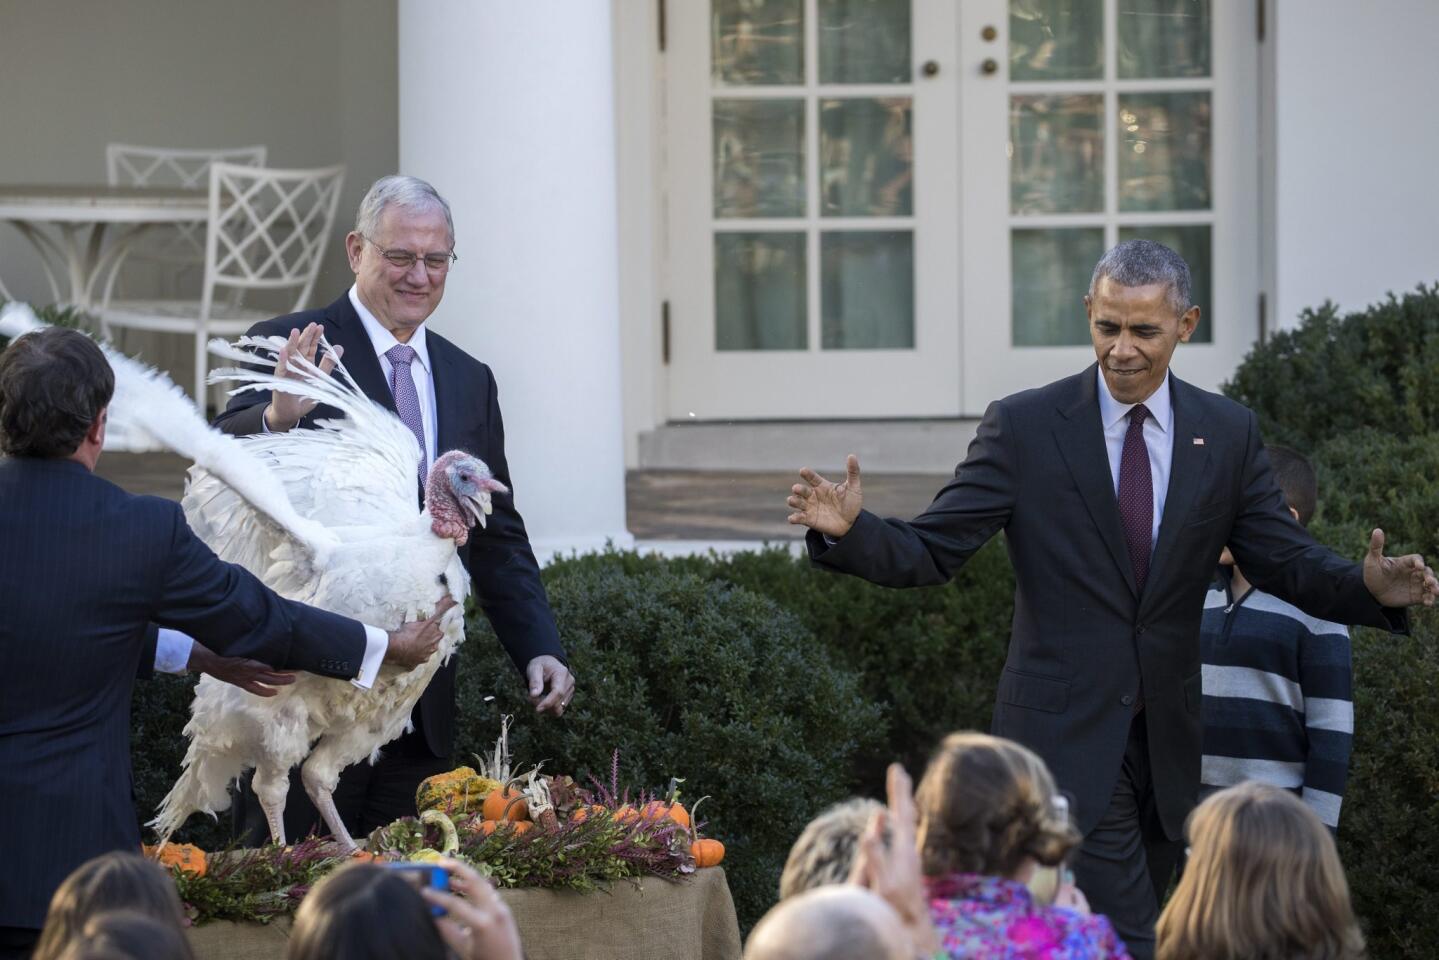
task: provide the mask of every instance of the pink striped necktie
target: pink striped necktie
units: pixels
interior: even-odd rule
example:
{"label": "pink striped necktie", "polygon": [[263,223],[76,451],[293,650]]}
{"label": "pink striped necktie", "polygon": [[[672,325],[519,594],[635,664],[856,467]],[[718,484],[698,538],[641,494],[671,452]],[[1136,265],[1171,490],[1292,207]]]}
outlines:
{"label": "pink striped necktie", "polygon": [[426,483],[427,467],[426,443],[420,405],[416,386],[413,378],[411,366],[417,355],[414,349],[404,344],[398,344],[386,351],[385,356],[391,366],[389,385],[395,401],[397,414],[415,436],[419,446],[418,476],[422,489]]}

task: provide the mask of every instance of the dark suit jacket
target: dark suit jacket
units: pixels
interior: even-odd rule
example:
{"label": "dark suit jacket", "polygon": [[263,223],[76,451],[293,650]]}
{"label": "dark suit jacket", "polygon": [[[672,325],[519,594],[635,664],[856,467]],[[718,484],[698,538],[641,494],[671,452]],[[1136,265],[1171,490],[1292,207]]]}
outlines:
{"label": "dark suit jacket", "polygon": [[365,652],[364,628],[354,621],[279,598],[243,569],[222,562],[190,531],[177,504],[160,498],[131,496],[72,460],[0,459],[0,825],[0,926],[41,927],[52,893],[70,871],[92,857],[114,849],[138,850],[140,843],[131,791],[130,702],[141,658],[153,655],[154,623],[183,630],[219,652],[340,678],[356,676]]}
{"label": "dark suit jacket", "polygon": [[[486,530],[476,530],[460,552],[481,606],[515,666],[522,671],[532,658],[547,654],[564,660],[556,626],[522,520],[511,496],[496,496]],[[482,459],[500,481],[513,490],[504,453],[504,434],[495,381],[490,369],[433,331],[426,330],[436,401],[437,455],[458,448]],[[328,341],[344,347],[344,363],[364,395],[394,411],[394,400],[370,340],[346,293],[323,309],[303,312],[259,323],[248,332],[253,335],[285,335],[314,321],[323,324]],[[448,665],[438,671],[415,709],[429,749],[436,757],[448,757],[453,751],[457,657],[452,657]],[[214,423],[226,432],[240,436],[263,432],[262,416],[270,394],[252,391],[235,396]],[[305,417],[300,426],[312,426],[315,420],[338,417],[338,411],[322,405]]]}
{"label": "dark suit jacket", "polygon": [[1004,530],[1016,578],[1015,611],[1007,660],[998,688],[992,729],[1037,751],[1072,798],[1079,828],[1087,834],[1105,812],[1116,780],[1141,683],[1159,815],[1169,837],[1177,839],[1197,795],[1201,752],[1201,667],[1198,634],[1206,589],[1223,546],[1229,544],[1240,567],[1255,585],[1324,620],[1403,629],[1403,612],[1386,611],[1367,593],[1359,567],[1316,544],[1288,512],[1267,460],[1253,413],[1243,406],[1170,377],[1174,444],[1170,481],[1150,571],[1142,596],[1138,593],[1125,543],[1099,414],[1096,365],[1078,375],[994,402],[986,412],[966,458],[926,511],[909,523],[864,514],[833,548],[811,531],[810,554],[817,563],[893,587],[945,583],[996,531]]}

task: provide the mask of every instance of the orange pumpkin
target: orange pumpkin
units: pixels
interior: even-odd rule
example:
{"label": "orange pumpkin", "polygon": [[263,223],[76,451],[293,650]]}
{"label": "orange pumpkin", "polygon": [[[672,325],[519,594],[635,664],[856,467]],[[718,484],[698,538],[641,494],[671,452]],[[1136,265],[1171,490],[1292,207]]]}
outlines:
{"label": "orange pumpkin", "polygon": [[625,804],[615,810],[613,818],[617,823],[630,823],[640,818],[640,813],[631,805]]}
{"label": "orange pumpkin", "polygon": [[495,790],[486,797],[482,810],[484,820],[529,821],[528,805],[521,791],[512,787],[507,787],[502,790]]}
{"label": "orange pumpkin", "polygon": [[517,834],[522,834],[527,832],[534,827],[534,823],[527,820],[512,822],[510,825]]}
{"label": "orange pumpkin", "polygon": [[701,838],[691,844],[690,851],[698,867],[710,867],[718,864],[724,859],[725,847],[721,841],[711,838]]}
{"label": "orange pumpkin", "polygon": [[667,817],[684,829],[688,830],[691,824],[690,815],[680,803],[666,804],[662,801],[657,800],[649,802],[644,808],[643,815],[646,820],[658,821]]}
{"label": "orange pumpkin", "polygon": [[156,847],[147,845],[142,848],[144,855],[149,858],[154,859],[163,866],[176,868],[199,877],[205,876],[207,869],[206,854],[202,849],[191,844],[172,844],[166,845],[156,858]]}
{"label": "orange pumpkin", "polygon": [[574,822],[583,822],[593,815],[600,815],[607,812],[607,808],[598,804],[593,804],[589,805],[582,805],[574,809],[570,815],[570,820]]}
{"label": "orange pumpkin", "polygon": [[499,821],[486,819],[481,822],[480,827],[481,832],[486,836],[493,835],[499,824]]}

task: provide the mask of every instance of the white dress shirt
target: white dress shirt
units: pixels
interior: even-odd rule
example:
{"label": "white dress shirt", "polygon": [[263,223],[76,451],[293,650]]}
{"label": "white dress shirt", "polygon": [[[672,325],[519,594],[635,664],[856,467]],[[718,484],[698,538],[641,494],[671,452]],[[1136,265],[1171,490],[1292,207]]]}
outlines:
{"label": "white dress shirt", "polygon": [[[1143,434],[1149,458],[1154,510],[1152,528],[1151,551],[1156,543],[1168,488],[1173,454],[1173,415],[1169,385],[1168,371],[1155,392],[1142,402],[1150,414],[1143,423]],[[1117,498],[1124,441],[1129,425],[1127,414],[1136,404],[1122,404],[1111,395],[1101,369],[1097,371],[1099,408],[1114,489]]]}
{"label": "white dress shirt", "polygon": [[[416,358],[411,364],[411,372],[418,397],[425,440],[425,452],[427,468],[435,463],[437,438],[435,410],[436,403],[431,364],[427,348],[426,327],[422,322],[415,330],[407,344],[416,352]],[[387,351],[400,343],[390,331],[384,328],[359,298],[356,286],[352,286],[348,294],[350,301],[361,321],[374,348],[387,383],[391,383],[393,366],[385,355]]]}

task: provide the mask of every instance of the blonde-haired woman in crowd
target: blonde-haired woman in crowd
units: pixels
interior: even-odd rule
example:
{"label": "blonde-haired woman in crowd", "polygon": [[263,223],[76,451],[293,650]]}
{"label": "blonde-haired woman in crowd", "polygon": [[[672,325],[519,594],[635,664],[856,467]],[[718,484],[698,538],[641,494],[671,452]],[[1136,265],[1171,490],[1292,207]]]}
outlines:
{"label": "blonde-haired woman in crowd", "polygon": [[1037,903],[1025,884],[1039,867],[1057,867],[1081,839],[1057,796],[1053,779],[1040,757],[1018,743],[978,733],[955,733],[944,739],[930,763],[915,795],[919,813],[918,846],[930,898],[930,912],[946,955],[953,958],[1023,960],[1126,960],[1130,956],[1106,918],[1090,914],[1084,898],[1070,884],[1063,885],[1053,906]]}
{"label": "blonde-haired woman in crowd", "polygon": [[1285,789],[1249,781],[1211,795],[1192,812],[1187,829],[1191,850],[1181,881],[1157,923],[1156,960],[1351,960],[1364,956],[1364,942],[1352,909],[1346,879],[1330,832],[1308,805]]}

